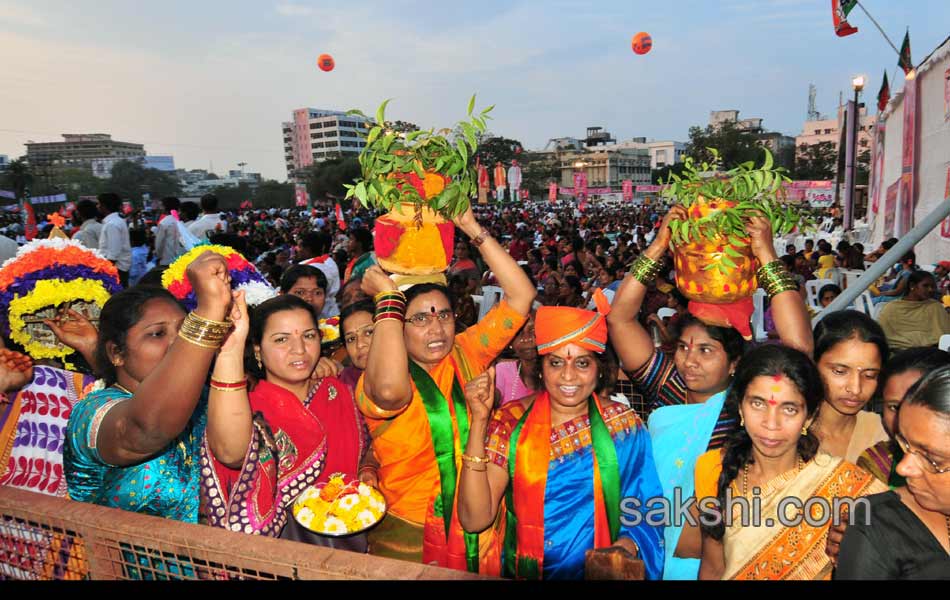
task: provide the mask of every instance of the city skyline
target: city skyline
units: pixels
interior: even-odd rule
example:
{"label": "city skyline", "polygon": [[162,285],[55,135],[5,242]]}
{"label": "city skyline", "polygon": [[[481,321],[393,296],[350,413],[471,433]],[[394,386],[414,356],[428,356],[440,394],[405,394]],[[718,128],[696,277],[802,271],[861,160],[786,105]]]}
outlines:
{"label": "city skyline", "polygon": [[[904,78],[895,76],[897,56],[859,8],[848,19],[860,32],[845,38],[835,37],[827,0],[728,0],[721,2],[598,2],[589,7],[570,2],[490,1],[446,9],[437,3],[420,1],[340,7],[333,2],[215,2],[138,5],[113,0],[82,6],[48,0],[12,0],[0,7],[0,45],[6,56],[0,115],[0,155],[23,156],[25,141],[56,141],[62,133],[110,133],[114,139],[144,144],[149,154],[173,155],[178,168],[228,171],[241,162],[270,179],[286,179],[280,126],[296,108],[360,109],[371,115],[382,99],[393,98],[387,114],[425,127],[449,127],[464,116],[468,96],[478,92],[478,106],[497,105],[489,129],[538,150],[552,137],[582,137],[587,126],[603,126],[620,141],[635,136],[686,141],[690,125],[706,126],[711,110],[737,109],[742,117],[763,117],[766,129],[797,136],[805,119],[809,83],[818,86],[818,111],[833,115],[840,90],[850,97],[850,77],[861,72],[869,78],[863,98],[872,113],[882,72],[886,70],[895,92]],[[947,37],[950,5],[937,0],[903,3],[863,0],[896,44],[909,25],[915,65]],[[642,57],[631,52],[630,38],[641,29],[653,35],[653,51]],[[316,57],[324,51],[334,56],[337,68],[328,74],[316,69]]]}

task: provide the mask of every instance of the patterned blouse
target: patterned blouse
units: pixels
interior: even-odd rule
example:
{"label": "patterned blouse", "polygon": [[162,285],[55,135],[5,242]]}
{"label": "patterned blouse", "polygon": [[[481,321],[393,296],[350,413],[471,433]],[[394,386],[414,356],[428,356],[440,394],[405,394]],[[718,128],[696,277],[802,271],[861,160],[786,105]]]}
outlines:
{"label": "patterned blouse", "polygon": [[85,502],[192,523],[198,523],[200,471],[199,457],[200,447],[207,421],[207,397],[204,393],[195,411],[182,433],[161,453],[149,460],[134,466],[118,467],[108,464],[101,458],[97,446],[99,428],[107,412],[117,404],[130,398],[130,394],[111,387],[90,394],[74,407],[67,426],[64,454],[64,466],[69,495],[73,500]]}
{"label": "patterned blouse", "polygon": [[[674,361],[671,355],[661,352],[655,352],[643,366],[636,370],[627,372],[628,377],[637,384],[641,392],[647,400],[650,413],[658,407],[685,404],[687,397],[687,390],[684,382],[676,369]],[[707,450],[718,449],[723,445],[728,434],[736,425],[737,421],[729,416],[724,406],[712,433]]]}

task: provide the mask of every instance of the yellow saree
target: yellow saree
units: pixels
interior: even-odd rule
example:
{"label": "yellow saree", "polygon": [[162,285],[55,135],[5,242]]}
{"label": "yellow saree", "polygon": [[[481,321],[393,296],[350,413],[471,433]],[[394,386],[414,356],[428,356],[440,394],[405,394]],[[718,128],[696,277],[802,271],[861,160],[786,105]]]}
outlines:
{"label": "yellow saree", "polygon": [[[800,469],[794,469],[775,478],[761,487],[758,497],[761,502],[758,523],[741,523],[739,508],[733,508],[733,524],[727,528],[723,540],[725,563],[723,579],[750,580],[811,580],[831,578],[832,565],[824,550],[832,515],[823,515],[824,510],[833,511],[835,498],[854,498],[887,491],[887,486],[862,469],[840,458],[820,453]],[[721,458],[718,450],[707,453],[697,463],[696,497],[714,496],[721,467]],[[779,508],[784,508],[785,523],[798,522],[796,526],[787,526],[778,520]],[[805,518],[797,518],[806,503],[813,525]],[[733,481],[733,495],[738,498],[741,492]],[[794,498],[800,501],[793,504],[788,501],[780,507],[784,498]],[[813,498],[823,498],[826,502],[808,501]]]}

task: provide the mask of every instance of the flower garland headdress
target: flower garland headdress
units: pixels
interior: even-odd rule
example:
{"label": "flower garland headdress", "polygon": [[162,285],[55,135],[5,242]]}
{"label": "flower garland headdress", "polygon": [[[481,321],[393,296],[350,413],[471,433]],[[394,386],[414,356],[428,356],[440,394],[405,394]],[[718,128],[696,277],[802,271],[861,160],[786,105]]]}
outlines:
{"label": "flower garland headdress", "polygon": [[197,299],[193,289],[185,273],[187,266],[205,251],[211,251],[221,255],[227,260],[232,290],[244,290],[246,303],[250,306],[255,306],[277,295],[276,291],[253,265],[245,257],[235,250],[227,246],[208,244],[199,244],[175,260],[162,275],[162,285],[167,289],[189,310],[194,310],[197,305]]}
{"label": "flower garland headdress", "polygon": [[16,256],[6,261],[0,268],[0,329],[35,359],[50,358],[63,358],[73,353],[73,349],[59,343],[49,328],[41,320],[54,317],[57,306],[68,305],[92,319],[96,319],[102,307],[110,297],[121,289],[116,267],[96,250],[87,248],[77,241],[55,237],[44,240],[35,240],[21,247]]}

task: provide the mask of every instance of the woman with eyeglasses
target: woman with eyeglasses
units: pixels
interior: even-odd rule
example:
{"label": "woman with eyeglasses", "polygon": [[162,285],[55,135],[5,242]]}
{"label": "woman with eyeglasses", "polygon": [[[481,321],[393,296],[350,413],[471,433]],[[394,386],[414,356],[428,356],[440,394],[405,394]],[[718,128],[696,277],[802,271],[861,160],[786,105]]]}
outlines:
{"label": "woman with eyeglasses", "polygon": [[905,454],[897,466],[897,473],[906,479],[907,486],[868,497],[868,504],[858,504],[842,541],[835,579],[917,580],[936,579],[950,579],[950,365],[933,371],[912,387],[901,404],[895,439]]}
{"label": "woman with eyeglasses", "polygon": [[456,336],[454,299],[444,284],[419,283],[403,293],[379,266],[370,267],[363,276],[363,290],[375,300],[374,332],[366,369],[356,387],[356,402],[367,419],[379,468],[380,487],[390,508],[384,520],[370,534],[370,553],[451,568],[498,575],[500,568],[499,548],[492,528],[480,537],[464,534],[456,517],[455,488],[469,431],[469,419],[463,392],[463,385],[486,370],[524,324],[537,291],[505,249],[478,224],[471,209],[453,219],[455,226],[470,237],[505,293],[503,298],[481,321]]}

